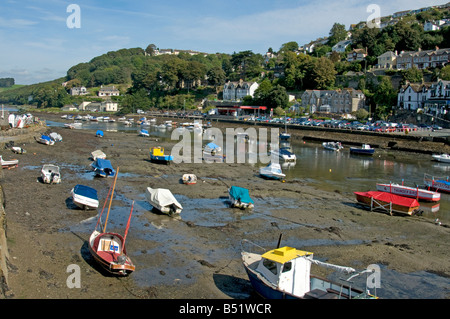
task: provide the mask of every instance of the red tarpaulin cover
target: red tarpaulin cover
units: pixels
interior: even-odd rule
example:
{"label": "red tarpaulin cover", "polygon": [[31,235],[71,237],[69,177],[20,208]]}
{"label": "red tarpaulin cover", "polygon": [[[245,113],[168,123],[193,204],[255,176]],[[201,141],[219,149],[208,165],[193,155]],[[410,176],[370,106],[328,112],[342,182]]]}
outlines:
{"label": "red tarpaulin cover", "polygon": [[377,200],[381,201],[395,204],[408,207],[414,207],[419,206],[419,202],[415,199],[405,197],[397,195],[391,193],[374,191],[370,191],[366,192],[353,192],[357,195],[358,195],[366,197],[372,197]]}

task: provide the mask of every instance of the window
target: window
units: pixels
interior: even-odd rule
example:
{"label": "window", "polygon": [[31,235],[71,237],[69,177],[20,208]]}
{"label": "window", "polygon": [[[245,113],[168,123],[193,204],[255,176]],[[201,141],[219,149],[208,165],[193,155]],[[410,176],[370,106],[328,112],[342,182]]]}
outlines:
{"label": "window", "polygon": [[276,275],[277,274],[277,270],[276,263],[270,260],[266,259],[264,259],[263,264],[266,268],[274,274]]}
{"label": "window", "polygon": [[285,263],[283,266],[282,274],[283,273],[290,271],[292,268],[292,262],[287,262],[289,263]]}

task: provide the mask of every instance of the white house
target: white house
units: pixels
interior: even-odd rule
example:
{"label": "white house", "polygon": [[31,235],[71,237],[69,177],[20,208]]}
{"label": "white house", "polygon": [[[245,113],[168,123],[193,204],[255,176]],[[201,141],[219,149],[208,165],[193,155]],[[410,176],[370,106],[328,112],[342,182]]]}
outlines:
{"label": "white house", "polygon": [[332,51],[335,52],[341,53],[345,52],[346,48],[353,42],[350,40],[344,40],[339,42],[332,47]]}
{"label": "white house", "polygon": [[102,85],[98,93],[98,96],[102,97],[119,96],[120,92],[118,89],[113,86],[111,87],[104,87]]}
{"label": "white house", "polygon": [[424,102],[427,100],[428,94],[428,90],[430,85],[422,84],[407,83],[400,88],[398,95],[397,102],[397,106],[404,109],[409,110],[416,110],[423,107]]}
{"label": "white house", "polygon": [[259,84],[255,82],[244,82],[242,79],[238,82],[232,82],[228,81],[224,86],[223,93],[223,100],[233,101],[237,101],[242,99],[246,96],[250,96],[253,97],[255,91],[259,86]]}
{"label": "white house", "polygon": [[72,96],[79,95],[86,95],[88,93],[86,87],[82,86],[83,87],[73,87],[70,89],[70,93]]}

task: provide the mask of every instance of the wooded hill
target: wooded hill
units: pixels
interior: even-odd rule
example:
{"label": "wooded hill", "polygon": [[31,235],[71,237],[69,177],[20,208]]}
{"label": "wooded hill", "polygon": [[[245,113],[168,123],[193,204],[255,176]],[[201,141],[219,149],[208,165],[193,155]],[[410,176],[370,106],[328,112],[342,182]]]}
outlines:
{"label": "wooded hill", "polygon": [[[124,112],[139,108],[143,109],[156,108],[166,109],[195,108],[205,98],[212,100],[221,98],[220,91],[225,81],[256,81],[261,85],[254,97],[245,99],[245,104],[255,104],[286,108],[288,105],[287,92],[298,93],[306,89],[336,89],[336,76],[345,74],[349,71],[365,71],[377,63],[377,56],[387,51],[408,51],[450,47],[450,26],[437,31],[424,32],[422,24],[426,21],[449,18],[448,9],[441,10],[433,9],[418,14],[404,17],[395,24],[382,29],[364,27],[353,30],[351,34],[352,44],[346,49],[365,48],[368,53],[365,61],[350,63],[345,60],[346,54],[330,53],[332,45],[344,39],[349,34],[344,26],[336,23],[330,31],[327,42],[317,47],[313,53],[305,54],[298,51],[299,45],[294,41],[283,44],[277,53],[270,47],[271,59],[248,50],[230,54],[221,53],[192,55],[187,53],[155,55],[156,45],[150,44],[146,49],[135,48],[112,51],[94,58],[89,62],[77,64],[68,70],[66,77],[52,81],[13,89],[0,93],[0,103],[33,104],[39,107],[61,107],[66,104],[78,103],[84,99],[95,98],[96,87],[113,84],[121,88],[121,96],[116,99],[120,101]],[[378,105],[381,112],[388,112],[391,106],[395,104],[396,92],[388,78],[378,77],[377,82],[370,82],[362,74],[357,88],[363,90],[372,106]],[[74,97],[69,95],[70,87],[85,86],[93,93],[91,97]],[[424,75],[421,70],[401,71],[404,80],[417,81]],[[434,78],[448,76],[449,70],[433,69],[425,72],[432,74]]]}

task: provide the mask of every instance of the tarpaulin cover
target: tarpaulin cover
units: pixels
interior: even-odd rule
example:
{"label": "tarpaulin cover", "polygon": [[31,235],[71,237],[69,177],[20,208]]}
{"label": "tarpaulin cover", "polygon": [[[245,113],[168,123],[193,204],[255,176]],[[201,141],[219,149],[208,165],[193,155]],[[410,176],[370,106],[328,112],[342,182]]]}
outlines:
{"label": "tarpaulin cover", "polygon": [[147,190],[148,194],[147,195],[150,202],[162,207],[164,207],[172,204],[181,209],[183,208],[170,191],[171,190],[161,188],[153,189],[147,186]]}
{"label": "tarpaulin cover", "polygon": [[248,189],[247,189],[240,187],[235,186],[231,186],[229,193],[234,199],[238,200],[243,203],[250,203],[254,204],[254,202],[250,197]]}
{"label": "tarpaulin cover", "polygon": [[419,202],[415,199],[397,195],[391,193],[375,191],[370,191],[366,192],[353,192],[357,195],[358,195],[371,198],[371,197],[377,200],[389,203],[391,203],[403,206],[410,207],[414,207],[419,206]]}

